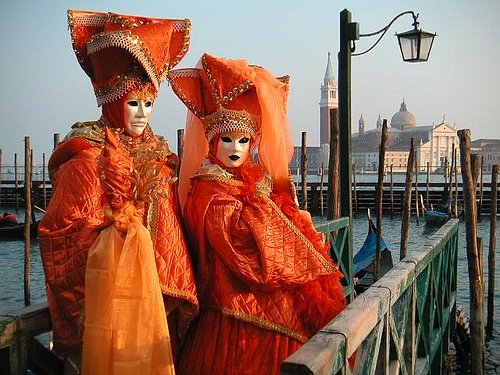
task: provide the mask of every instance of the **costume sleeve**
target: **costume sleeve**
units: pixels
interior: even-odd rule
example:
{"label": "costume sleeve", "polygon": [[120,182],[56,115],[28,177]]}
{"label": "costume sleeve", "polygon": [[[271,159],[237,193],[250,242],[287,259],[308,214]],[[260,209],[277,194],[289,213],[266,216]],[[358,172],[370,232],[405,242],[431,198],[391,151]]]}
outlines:
{"label": "costume sleeve", "polygon": [[313,245],[268,197],[256,195],[244,203],[230,196],[218,197],[213,199],[207,211],[205,219],[205,231],[210,245],[234,275],[252,287],[264,290],[269,290],[291,287],[303,284],[316,278],[321,275],[326,275],[336,271],[335,266],[320,252]]}
{"label": "costume sleeve", "polygon": [[88,250],[97,237],[103,225],[103,219],[101,211],[101,199],[102,193],[96,171],[95,159],[101,150],[91,148],[80,152],[60,167],[52,179],[53,187],[53,195],[47,210],[38,227],[40,251],[44,266],[47,288],[47,295],[54,331],[54,346],[61,352],[73,351],[80,344],[80,323],[83,311],[84,285],[85,268]]}

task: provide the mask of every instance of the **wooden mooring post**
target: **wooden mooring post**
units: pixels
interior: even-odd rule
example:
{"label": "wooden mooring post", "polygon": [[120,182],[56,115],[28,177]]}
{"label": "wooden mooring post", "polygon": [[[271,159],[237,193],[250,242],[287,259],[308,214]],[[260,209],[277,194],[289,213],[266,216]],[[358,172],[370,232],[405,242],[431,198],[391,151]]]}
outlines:
{"label": "wooden mooring post", "polygon": [[324,181],[324,162],[321,163],[320,176],[320,188],[319,192],[320,210],[320,214],[322,218],[324,215],[324,207],[323,209],[324,203],[323,187]]}
{"label": "wooden mooring post", "polygon": [[454,166],[456,162],[455,157],[455,143],[453,143],[452,146],[452,156],[450,172],[450,176],[449,180],[447,193],[448,193],[447,199],[448,201],[448,206],[447,211],[448,215],[451,215],[452,211],[452,193],[453,179],[452,177],[455,170]]}
{"label": "wooden mooring post", "polygon": [[18,171],[18,155],[16,152],[14,155],[14,177],[15,183],[14,181],[15,189],[15,202],[16,210],[20,209],[19,208],[19,204],[18,189],[19,176]]}
{"label": "wooden mooring post", "polygon": [[385,166],[385,160],[386,144],[388,127],[387,126],[387,119],[383,119],[380,148],[379,153],[378,180],[376,192],[376,200],[377,230],[376,255],[374,271],[373,276],[374,281],[378,281],[381,259],[381,243],[382,239],[381,232],[382,223],[383,189],[384,176]]}
{"label": "wooden mooring post", "polygon": [[413,174],[414,167],[415,161],[415,138],[411,138],[410,149],[407,164],[405,187],[404,200],[402,207],[402,224],[400,246],[400,261],[406,257],[408,244],[409,228],[411,209],[411,193]]}
{"label": "wooden mooring post", "polygon": [[30,272],[31,254],[30,250],[31,240],[31,219],[32,215],[31,200],[31,189],[32,185],[31,180],[32,153],[30,143],[30,137],[25,137],[25,154],[24,183],[25,205],[24,235],[25,247],[24,277],[24,297],[25,307],[31,304],[30,294]]}
{"label": "wooden mooring post", "polygon": [[427,162],[426,167],[426,192],[425,207],[430,207],[429,203],[429,199],[430,181],[430,164],[431,163]]}
{"label": "wooden mooring post", "polygon": [[471,358],[471,373],[478,375],[484,374],[484,340],[483,307],[483,277],[481,271],[477,238],[477,215],[476,192],[476,180],[473,175],[471,151],[471,137],[469,129],[458,130],[458,135],[460,142],[461,165],[464,195],[465,220],[466,224],[466,239],[469,281],[470,307]]}
{"label": "wooden mooring post", "polygon": [[355,164],[353,164],[352,167],[353,185],[353,189],[354,211],[353,213],[355,217],[357,215],[358,207],[358,197],[356,183],[356,171]]}
{"label": "wooden mooring post", "polygon": [[415,167],[414,165],[415,171],[415,201],[414,199],[415,204],[416,222],[418,226],[419,224],[419,211],[420,213],[419,206],[419,199],[418,182],[419,170],[418,172],[419,166],[418,161],[416,157],[415,158]]}
{"label": "wooden mooring post", "polygon": [[306,146],[307,142],[307,132],[302,132],[301,156],[301,189],[302,203],[301,208],[306,211],[308,207],[307,200],[307,150]]}
{"label": "wooden mooring post", "polygon": [[483,204],[483,176],[484,160],[484,156],[481,156],[480,160],[479,171],[479,197],[478,216],[478,220],[481,221],[481,215]]}
{"label": "wooden mooring post", "polygon": [[455,218],[459,218],[458,205],[458,170],[457,163],[458,165],[457,154],[458,149],[455,149],[454,152],[453,156],[455,160],[454,173],[455,194],[454,205],[454,212]]}
{"label": "wooden mooring post", "polygon": [[394,188],[393,169],[393,164],[391,164],[390,167],[390,198],[391,206],[390,204],[391,219],[393,219],[394,215]]}
{"label": "wooden mooring post", "polygon": [[59,144],[60,142],[60,134],[58,133],[54,133],[53,138],[53,150],[55,150]]}
{"label": "wooden mooring post", "polygon": [[179,161],[178,167],[178,171],[180,171],[180,167],[182,162],[183,152],[184,145],[185,139],[185,134],[184,129],[178,129],[177,132],[177,153]]}
{"label": "wooden mooring post", "polygon": [[491,196],[490,229],[490,234],[488,256],[488,294],[487,299],[488,303],[487,308],[487,316],[486,333],[493,333],[494,300],[495,294],[495,282],[496,278],[495,273],[495,266],[496,264],[495,257],[497,234],[497,204],[498,182],[498,176],[499,164],[492,165],[491,184]]}
{"label": "wooden mooring post", "polygon": [[1,204],[1,196],[2,198],[1,189],[2,173],[3,157],[2,153],[2,149],[0,149],[0,206]]}
{"label": "wooden mooring post", "polygon": [[47,207],[47,198],[46,179],[46,156],[44,152],[42,155],[42,161],[43,159],[42,166],[42,177],[43,201],[43,208],[46,209]]}

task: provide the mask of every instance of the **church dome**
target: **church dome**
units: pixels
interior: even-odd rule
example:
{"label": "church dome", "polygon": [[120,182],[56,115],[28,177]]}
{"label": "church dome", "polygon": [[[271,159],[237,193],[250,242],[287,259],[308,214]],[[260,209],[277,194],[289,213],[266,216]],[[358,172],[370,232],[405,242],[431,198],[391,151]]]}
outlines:
{"label": "church dome", "polygon": [[416,121],[415,117],[412,113],[408,111],[404,99],[399,111],[392,116],[390,124],[392,128],[396,128],[402,130],[416,127]]}

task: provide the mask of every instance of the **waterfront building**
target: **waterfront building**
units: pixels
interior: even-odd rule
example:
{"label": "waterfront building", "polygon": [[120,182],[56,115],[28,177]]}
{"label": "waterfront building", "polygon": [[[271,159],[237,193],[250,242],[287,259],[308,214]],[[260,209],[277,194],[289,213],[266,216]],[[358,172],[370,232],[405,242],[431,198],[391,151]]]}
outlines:
{"label": "waterfront building", "polygon": [[500,139],[479,139],[471,142],[471,153],[478,153],[481,160],[483,160],[483,172],[492,172],[492,165],[496,164],[500,164]]}
{"label": "waterfront building", "polygon": [[[431,173],[442,172],[445,167],[450,165],[454,145],[458,149],[458,142],[456,126],[449,124],[444,117],[442,122],[436,125],[426,126],[417,126],[415,115],[408,110],[404,99],[399,110],[392,116],[387,133],[385,163],[388,169],[392,164],[393,172],[405,172],[412,138],[415,138],[417,165],[420,171],[425,171],[429,164]],[[378,171],[378,157],[382,131],[382,120],[380,114],[374,129],[366,130],[365,120],[362,115],[358,123],[358,132],[352,135],[352,142],[353,164],[358,171]]]}

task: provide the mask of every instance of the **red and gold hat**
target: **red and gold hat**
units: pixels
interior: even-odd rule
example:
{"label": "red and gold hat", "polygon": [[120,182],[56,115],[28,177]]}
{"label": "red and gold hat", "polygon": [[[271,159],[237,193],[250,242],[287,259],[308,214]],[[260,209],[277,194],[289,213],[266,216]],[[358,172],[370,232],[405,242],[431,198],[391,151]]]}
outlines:
{"label": "red and gold hat", "polygon": [[96,12],[68,10],[68,24],[70,29],[73,47],[78,60],[82,68],[91,79],[99,106],[103,104],[112,102],[122,97],[131,90],[141,88],[146,80],[153,85],[152,91],[156,97],[160,85],[170,69],[177,65],[187,52],[189,47],[191,25],[189,20],[171,19],[164,19]]}
{"label": "red and gold hat", "polygon": [[215,135],[225,132],[234,132],[250,134],[254,139],[258,139],[260,132],[260,105],[253,79],[255,75],[254,67],[250,66],[244,60],[231,60],[214,57],[208,54],[204,54],[201,59],[201,68],[176,69],[169,73],[169,79],[176,94],[194,115],[202,120],[206,137],[209,142]]}

